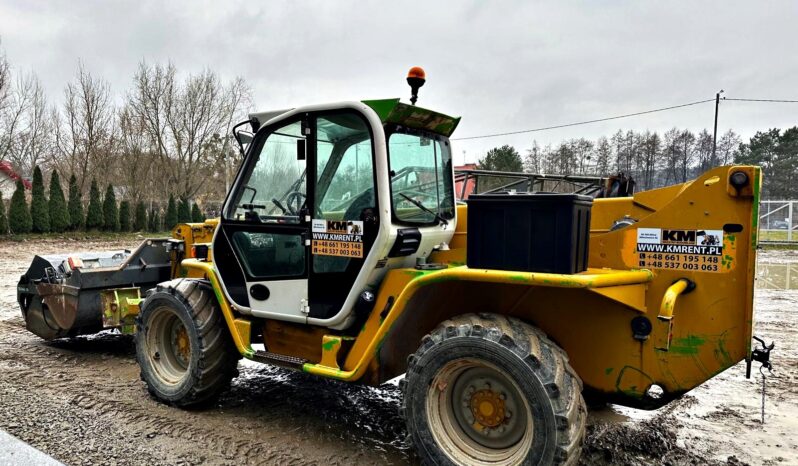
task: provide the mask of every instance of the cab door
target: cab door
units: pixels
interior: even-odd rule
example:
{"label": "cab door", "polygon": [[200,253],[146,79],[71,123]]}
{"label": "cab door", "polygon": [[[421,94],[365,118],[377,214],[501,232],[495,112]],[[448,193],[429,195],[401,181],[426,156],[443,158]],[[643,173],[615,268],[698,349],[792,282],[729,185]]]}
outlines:
{"label": "cab door", "polygon": [[375,184],[373,134],[369,123],[361,113],[351,108],[300,115],[259,130],[224,207],[219,229],[214,240],[214,262],[230,300],[240,308],[258,317],[304,322],[307,317],[323,319],[332,317],[341,311],[380,230]]}
{"label": "cab door", "polygon": [[248,309],[254,316],[304,322],[308,312],[309,229],[308,200],[308,158],[306,149],[311,131],[308,115],[302,115],[259,130],[225,205],[219,229],[214,239],[214,262],[229,299],[240,308]]}
{"label": "cab door", "polygon": [[352,110],[319,113],[314,120],[313,163],[313,216],[311,236],[312,243],[309,274],[309,318],[328,319],[342,311],[344,303],[350,293],[360,294],[363,290],[352,289],[375,240],[379,229],[379,214],[375,182],[373,135],[369,123],[360,113]]}

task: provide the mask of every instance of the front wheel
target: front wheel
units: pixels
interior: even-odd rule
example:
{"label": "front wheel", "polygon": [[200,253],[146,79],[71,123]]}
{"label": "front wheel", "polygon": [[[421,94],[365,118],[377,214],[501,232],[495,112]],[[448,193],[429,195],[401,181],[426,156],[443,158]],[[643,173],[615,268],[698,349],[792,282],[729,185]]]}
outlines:
{"label": "front wheel", "polygon": [[409,432],[424,463],[439,465],[458,465],[575,464],[578,460],[585,429],[586,409],[581,393],[581,381],[568,364],[566,354],[539,330],[516,319],[492,314],[459,316],[445,322],[423,340],[420,348],[410,359],[404,385],[403,409]]}
{"label": "front wheel", "polygon": [[137,359],[141,370],[141,377],[145,382],[151,395],[161,401],[183,407],[200,405],[212,401],[227,387],[236,373],[239,355],[223,320],[213,291],[208,283],[199,280],[179,279],[158,285],[142,304],[140,313],[137,319],[136,346]]}

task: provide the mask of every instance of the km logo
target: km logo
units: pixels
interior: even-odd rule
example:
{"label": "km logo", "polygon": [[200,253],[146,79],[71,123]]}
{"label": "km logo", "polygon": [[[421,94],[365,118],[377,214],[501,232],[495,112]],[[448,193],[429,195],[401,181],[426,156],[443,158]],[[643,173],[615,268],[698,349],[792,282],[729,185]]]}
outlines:
{"label": "km logo", "polygon": [[670,243],[681,243],[696,244],[696,230],[670,230],[662,229],[662,241]]}

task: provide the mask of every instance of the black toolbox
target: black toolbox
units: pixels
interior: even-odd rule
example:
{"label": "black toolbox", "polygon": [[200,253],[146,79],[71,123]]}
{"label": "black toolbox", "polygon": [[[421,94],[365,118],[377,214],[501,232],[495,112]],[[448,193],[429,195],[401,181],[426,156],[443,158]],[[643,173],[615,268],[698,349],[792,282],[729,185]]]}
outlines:
{"label": "black toolbox", "polygon": [[592,200],[589,196],[572,194],[536,193],[475,194],[468,197],[467,266],[475,268],[568,274],[578,273],[587,269],[590,220]]}

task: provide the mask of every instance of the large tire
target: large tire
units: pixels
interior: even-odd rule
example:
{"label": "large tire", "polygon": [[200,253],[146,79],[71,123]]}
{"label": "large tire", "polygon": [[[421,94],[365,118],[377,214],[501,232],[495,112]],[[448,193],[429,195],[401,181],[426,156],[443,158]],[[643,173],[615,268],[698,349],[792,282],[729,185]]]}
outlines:
{"label": "large tire", "polygon": [[160,284],[149,292],[137,320],[136,351],[142,379],[153,397],[165,403],[183,407],[199,406],[214,401],[220,393],[229,387],[231,379],[237,375],[237,363],[240,358],[219,309],[211,286],[202,280],[179,279]]}
{"label": "large tire", "polygon": [[567,355],[540,330],[517,319],[491,314],[469,314],[445,321],[423,339],[417,352],[409,358],[408,369],[403,384],[404,392],[402,410],[410,434],[423,463],[435,465],[574,465],[578,460],[585,431],[586,407],[581,393],[582,383],[568,363]]}

